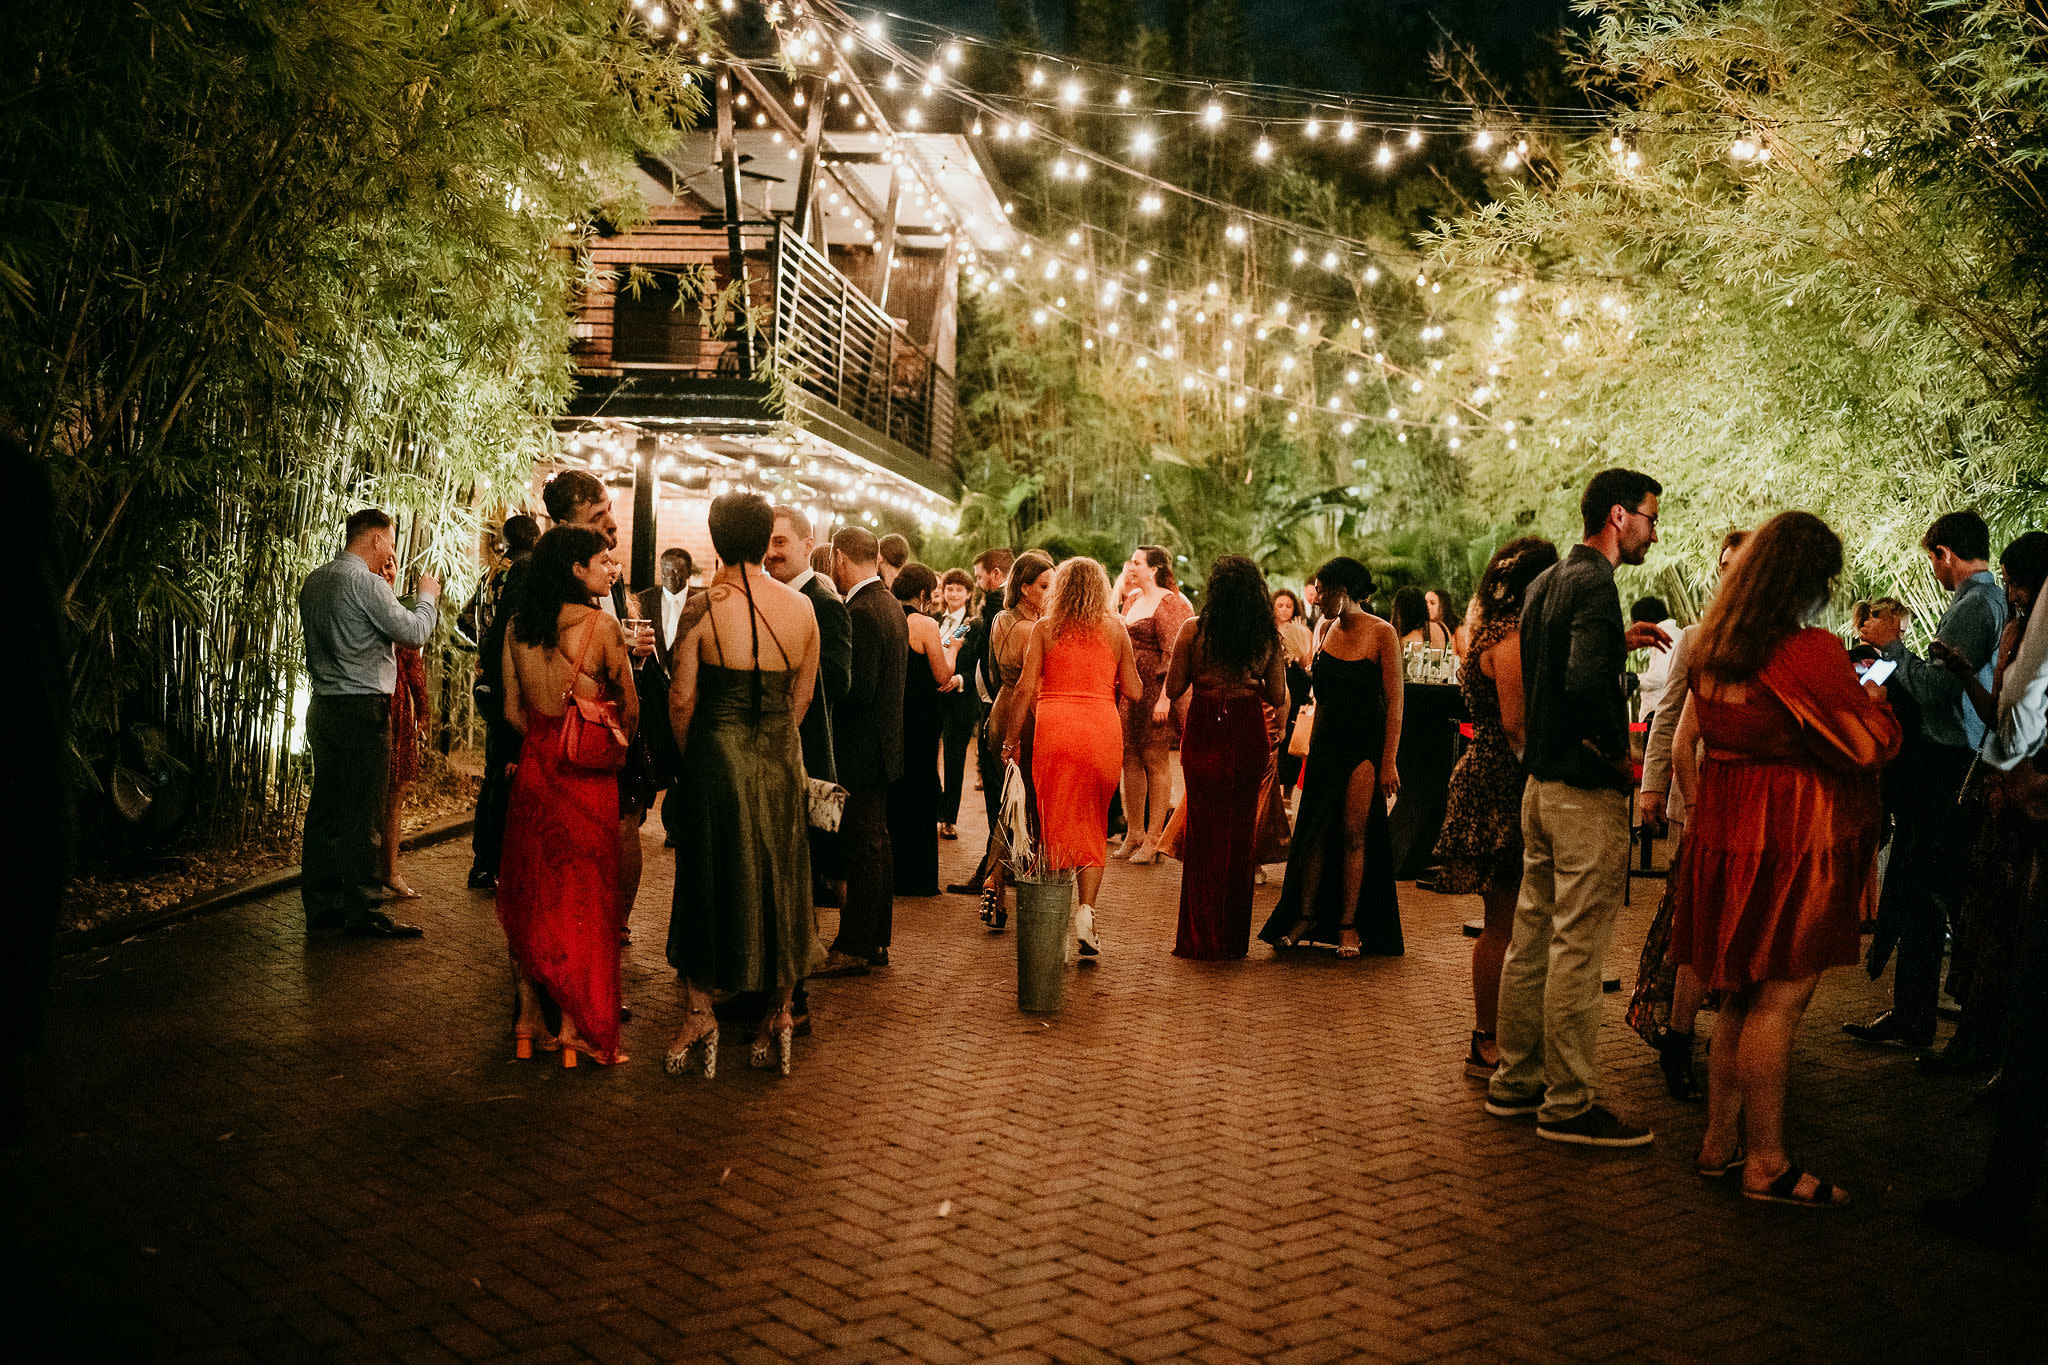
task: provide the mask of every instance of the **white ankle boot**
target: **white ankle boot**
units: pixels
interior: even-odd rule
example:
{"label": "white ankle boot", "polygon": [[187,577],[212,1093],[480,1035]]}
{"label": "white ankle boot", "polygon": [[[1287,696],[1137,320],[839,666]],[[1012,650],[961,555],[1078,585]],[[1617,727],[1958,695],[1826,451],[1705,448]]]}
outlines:
{"label": "white ankle boot", "polygon": [[1094,915],[1092,907],[1084,904],[1078,907],[1075,919],[1075,936],[1078,942],[1078,951],[1081,958],[1091,959],[1099,957],[1099,944],[1096,937],[1094,925]]}

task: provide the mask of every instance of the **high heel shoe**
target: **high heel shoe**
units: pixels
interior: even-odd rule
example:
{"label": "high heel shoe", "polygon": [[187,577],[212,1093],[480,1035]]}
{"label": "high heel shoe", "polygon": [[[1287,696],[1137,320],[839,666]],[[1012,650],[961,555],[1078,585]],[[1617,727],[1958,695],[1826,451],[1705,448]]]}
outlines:
{"label": "high heel shoe", "polygon": [[[703,1078],[714,1079],[716,1070],[719,1029],[716,1020],[707,1032],[684,1043],[680,1048],[672,1046],[665,1055],[664,1066],[666,1073],[672,1076],[682,1076],[693,1069],[699,1069]],[[692,1011],[694,1015],[708,1011]]]}
{"label": "high heel shoe", "polygon": [[556,1050],[560,1045],[556,1035],[548,1033],[544,1027],[515,1026],[515,1060],[532,1060],[536,1040],[542,1050]]}
{"label": "high heel shoe", "polygon": [[792,1073],[794,1025],[792,1020],[755,1038],[750,1053],[750,1065],[753,1069],[765,1070],[779,1066],[780,1074],[786,1076]]}
{"label": "high heel shoe", "polygon": [[781,1075],[786,1076],[791,1074],[793,1062],[793,1027],[786,1026],[776,1031],[775,1038]]}

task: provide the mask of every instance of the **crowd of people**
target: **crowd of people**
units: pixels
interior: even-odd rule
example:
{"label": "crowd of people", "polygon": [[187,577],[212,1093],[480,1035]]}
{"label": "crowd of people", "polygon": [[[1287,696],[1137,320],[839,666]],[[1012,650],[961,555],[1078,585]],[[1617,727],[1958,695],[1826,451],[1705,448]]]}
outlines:
{"label": "crowd of people", "polygon": [[[669,1072],[715,1077],[722,1025],[749,1030],[751,1064],[787,1074],[809,1022],[807,983],[888,966],[894,898],[931,896],[972,775],[991,833],[973,874],[945,890],[979,898],[982,924],[1001,932],[1018,876],[1073,879],[1069,962],[1099,964],[1112,947],[1099,911],[1107,865],[1183,862],[1175,956],[1214,961],[1248,956],[1255,889],[1268,865],[1286,866],[1277,905],[1256,934],[1282,955],[1323,947],[1346,959],[1404,951],[1388,813],[1397,800],[1407,661],[1453,653],[1469,724],[1434,849],[1437,891],[1480,898],[1466,1074],[1485,1081],[1484,1110],[1566,1145],[1639,1147],[1654,1134],[1602,1102],[1597,1082],[1602,986],[1636,837],[1646,827],[1674,840],[1665,895],[1645,941],[1627,1019],[1655,1048],[1673,1098],[1708,1104],[1696,1169],[1759,1200],[1830,1209],[1849,1195],[1793,1161],[1783,1138],[1793,1037],[1824,969],[1897,959],[1892,1009],[1849,1034],[1921,1050],[1932,1070],[1996,1072],[1985,1091],[2004,1117],[1983,1186],[1928,1210],[1943,1225],[2000,1238],[2023,1226],[2041,1158],[2042,1082],[2023,1027],[2048,969],[2047,630],[2030,627],[2048,568],[2048,533],[2017,537],[1991,571],[1989,531],[1970,511],[1937,519],[1922,546],[1950,601],[1923,656],[1906,648],[1910,612],[1894,598],[1857,605],[1857,648],[1817,624],[1844,570],[1841,539],[1813,515],[1793,511],[1723,538],[1718,587],[1693,625],[1646,597],[1624,615],[1615,576],[1657,541],[1661,487],[1646,474],[1611,468],[1586,486],[1578,544],[1516,538],[1493,554],[1461,619],[1446,620],[1445,594],[1402,587],[1382,619],[1372,570],[1340,555],[1296,590],[1271,587],[1251,559],[1221,555],[1191,603],[1164,548],[1140,545],[1115,574],[1094,559],[994,549],[944,574],[911,559],[908,542],[849,525],[820,546],[803,511],[739,491],[710,504],[715,569],[700,587],[686,551],[665,552],[655,588],[624,593],[608,490],[580,470],[555,475],[542,494],[552,529],[512,517],[478,617],[478,702],[489,727],[470,884],[495,893],[518,984],[514,1051],[622,1063],[620,959],[640,881],[641,824],[658,805],[677,870],[665,945],[686,1009],[664,1058]],[[421,704],[417,651],[434,629],[440,586],[428,575],[400,601],[390,518],[368,510],[349,519],[346,550],[308,579],[301,606],[315,696],[306,722],[316,773],[304,855],[308,925],[381,938],[419,935],[375,907],[374,891],[403,897],[394,809],[416,764]],[[1933,1047],[1944,942],[1953,937],[1949,990],[1964,1012],[1946,1049]],[[1695,1025],[1715,1012],[1704,1087],[1695,1069]],[[838,910],[828,945],[817,908]]]}

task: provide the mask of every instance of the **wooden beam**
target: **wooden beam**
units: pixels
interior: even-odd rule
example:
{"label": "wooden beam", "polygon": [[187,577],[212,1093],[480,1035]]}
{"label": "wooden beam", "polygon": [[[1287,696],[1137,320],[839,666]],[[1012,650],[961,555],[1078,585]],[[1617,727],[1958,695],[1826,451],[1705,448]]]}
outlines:
{"label": "wooden beam", "polygon": [[[745,253],[741,223],[743,208],[735,133],[732,81],[722,78],[716,84],[715,102],[716,152],[722,175],[725,205],[729,279],[739,281],[745,291]],[[751,339],[743,325],[735,339],[741,373],[750,377],[753,371]],[[750,294],[743,294],[742,306],[750,302]]]}
{"label": "wooden beam", "polygon": [[[743,65],[730,68],[776,126],[786,135],[801,142],[804,132],[755,72]],[[883,210],[871,197],[857,176],[840,174],[836,169],[828,169],[827,174],[855,206],[861,210],[870,222],[879,225]],[[821,157],[821,165],[830,168],[837,164],[838,154]],[[812,105],[822,111],[823,98]]]}
{"label": "wooden beam", "polygon": [[[822,215],[817,213],[814,203],[825,108],[825,95],[823,81],[808,76],[799,84],[806,98],[806,120],[794,206],[795,225],[801,238],[812,240],[814,223],[822,229]],[[816,234],[821,252],[825,250],[822,230]]]}
{"label": "wooden beam", "polygon": [[885,212],[879,227],[875,250],[878,278],[871,295],[878,306],[886,310],[895,251],[898,212],[900,203],[902,174],[900,163],[892,163]]}

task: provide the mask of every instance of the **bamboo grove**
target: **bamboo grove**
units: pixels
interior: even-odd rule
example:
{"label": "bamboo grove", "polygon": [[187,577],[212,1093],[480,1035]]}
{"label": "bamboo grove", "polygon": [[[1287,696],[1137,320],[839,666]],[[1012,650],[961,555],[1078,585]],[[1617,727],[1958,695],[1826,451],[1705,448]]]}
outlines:
{"label": "bamboo grove", "polygon": [[[1388,428],[1301,416],[1296,404],[1189,403],[1161,366],[1137,370],[1128,351],[1090,345],[1079,327],[1038,324],[1046,290],[1021,288],[978,298],[963,354],[972,482],[989,495],[969,511],[1026,539],[1120,544],[1141,536],[1173,545],[1197,567],[1216,549],[1252,547],[1282,577],[1339,548],[1365,555],[1397,582],[1416,577],[1458,589],[1510,527],[1570,536],[1577,490],[1592,470],[1620,462],[1652,470],[1668,485],[1671,532],[1637,582],[1694,602],[1719,532],[1788,506],[1807,506],[1836,524],[1853,550],[1847,592],[1902,591],[1930,626],[1936,605],[1916,540],[1938,510],[1975,505],[2003,538],[2042,521],[2048,442],[2043,420],[2043,117],[2048,31],[2042,5],[2014,0],[1596,1],[1579,7],[1554,72],[1578,107],[1603,115],[1598,133],[1569,137],[1522,116],[1472,54],[1448,41],[1437,58],[1438,93],[1468,110],[1461,154],[1382,180],[1296,144],[1265,161],[1245,154],[1253,131],[1220,132],[1207,152],[1146,168],[1219,199],[1417,256],[1431,290],[1303,285],[1275,241],[1227,252],[1218,213],[1171,199],[1157,218],[1133,216],[1131,185],[1107,174],[1080,189],[1048,182],[1044,154],[1011,153],[1022,222],[1055,244],[1075,218],[1093,222],[1111,268],[1150,254],[1180,282],[1222,277],[1240,294],[1283,289],[1333,319],[1355,310],[1384,323],[1391,369],[1418,375],[1415,396],[1383,386],[1402,406],[1465,419],[1404,442]],[[1114,57],[1137,71],[1235,75],[1178,61],[1171,42],[1137,28]],[[1315,351],[1313,401],[1338,393],[1358,357],[1329,344]],[[1016,89],[1026,61],[982,75]],[[1063,133],[1107,139],[1077,119]]]}
{"label": "bamboo grove", "polygon": [[677,53],[646,44],[608,0],[458,5],[411,0],[168,1],[160,5],[19,5],[0,22],[0,428],[46,462],[56,496],[73,644],[74,784],[101,791],[118,771],[182,774],[208,837],[231,840],[291,811],[299,785],[287,740],[300,654],[294,602],[303,573],[335,552],[345,512],[372,503],[395,513],[407,564],[452,574],[451,598],[473,579],[482,510],[522,494],[568,385],[569,302],[579,238],[619,196],[634,155],[688,124],[704,101]]}

